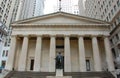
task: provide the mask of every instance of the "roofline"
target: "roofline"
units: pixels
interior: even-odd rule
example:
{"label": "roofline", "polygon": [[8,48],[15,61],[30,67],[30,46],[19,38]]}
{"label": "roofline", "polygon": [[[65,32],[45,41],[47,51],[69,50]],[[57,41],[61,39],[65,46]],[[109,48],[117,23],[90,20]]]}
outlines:
{"label": "roofline", "polygon": [[77,14],[68,13],[60,11],[52,13],[39,16],[29,18],[25,19],[12,22],[11,24],[23,22],[21,21],[29,21],[36,18],[36,19],[40,17],[43,17],[56,14],[63,14],[61,13],[66,14],[67,14],[80,17],[84,19],[87,18],[87,19],[91,19],[96,21],[100,21],[104,23],[110,24],[112,23],[108,22],[98,19],[88,17],[84,16],[76,15]]}

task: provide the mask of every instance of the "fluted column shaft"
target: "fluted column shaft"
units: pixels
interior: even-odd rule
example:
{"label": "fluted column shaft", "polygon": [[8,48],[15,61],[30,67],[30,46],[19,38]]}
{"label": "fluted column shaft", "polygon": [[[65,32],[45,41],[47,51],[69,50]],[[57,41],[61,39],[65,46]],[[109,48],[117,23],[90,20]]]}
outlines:
{"label": "fluted column shaft", "polygon": [[98,44],[97,37],[93,36],[95,37],[92,37],[92,43],[93,53],[94,63],[94,67],[95,71],[102,71],[101,62],[99,49]]}
{"label": "fluted column shaft", "polygon": [[20,55],[18,69],[20,71],[25,71],[26,69],[26,65],[27,55],[28,47],[28,43],[29,41],[28,36],[24,36],[23,40],[22,49]]}
{"label": "fluted column shaft", "polygon": [[70,46],[70,41],[69,36],[65,36],[65,38],[64,42],[65,40],[64,44],[65,48],[64,46],[64,54],[65,52],[64,57],[65,55],[64,61],[65,59],[64,63],[65,69],[64,67],[66,73],[67,72],[71,72],[71,59]]}
{"label": "fluted column shaft", "polygon": [[108,70],[110,71],[114,71],[115,70],[114,65],[113,58],[110,46],[109,39],[110,38],[106,37],[104,39],[105,50],[106,54],[106,59],[108,66]]}
{"label": "fluted column shaft", "polygon": [[79,62],[80,66],[78,67],[80,67],[80,71],[83,72],[87,71],[86,70],[86,64],[85,57],[85,53],[84,40],[82,36],[81,35],[78,39],[79,52]]}
{"label": "fluted column shaft", "polygon": [[51,36],[50,41],[50,50],[49,63],[49,72],[55,72],[55,56],[56,46],[56,42],[55,38],[56,40],[55,36]]}
{"label": "fluted column shaft", "polygon": [[16,46],[17,42],[17,37],[16,36],[12,36],[11,39],[10,51],[8,57],[8,58],[5,69],[10,70],[12,70],[14,67],[14,61],[15,57],[14,59],[15,55],[16,49],[17,44]]}
{"label": "fluted column shaft", "polygon": [[38,35],[36,43],[35,56],[34,69],[34,71],[40,71],[41,63],[41,54],[42,42],[42,38],[43,37],[39,36]]}

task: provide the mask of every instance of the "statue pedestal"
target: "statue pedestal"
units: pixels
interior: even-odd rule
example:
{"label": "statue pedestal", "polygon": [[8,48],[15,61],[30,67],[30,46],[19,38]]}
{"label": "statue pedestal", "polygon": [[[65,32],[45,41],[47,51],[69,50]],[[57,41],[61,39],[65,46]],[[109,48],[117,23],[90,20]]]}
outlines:
{"label": "statue pedestal", "polygon": [[72,78],[72,76],[63,76],[63,69],[56,69],[56,76],[48,76],[45,78]]}
{"label": "statue pedestal", "polygon": [[63,69],[56,69],[56,76],[63,76]]}

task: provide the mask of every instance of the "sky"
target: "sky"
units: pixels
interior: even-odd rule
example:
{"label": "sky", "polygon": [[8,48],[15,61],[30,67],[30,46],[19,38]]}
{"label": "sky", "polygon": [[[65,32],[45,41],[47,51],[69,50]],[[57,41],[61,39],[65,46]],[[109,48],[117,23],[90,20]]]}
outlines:
{"label": "sky", "polygon": [[[44,14],[46,14],[54,12],[53,6],[54,8],[54,6],[57,2],[57,0],[45,0],[45,5]],[[74,5],[75,4],[78,4],[78,0],[73,0]],[[62,1],[63,0],[61,0],[61,1]]]}

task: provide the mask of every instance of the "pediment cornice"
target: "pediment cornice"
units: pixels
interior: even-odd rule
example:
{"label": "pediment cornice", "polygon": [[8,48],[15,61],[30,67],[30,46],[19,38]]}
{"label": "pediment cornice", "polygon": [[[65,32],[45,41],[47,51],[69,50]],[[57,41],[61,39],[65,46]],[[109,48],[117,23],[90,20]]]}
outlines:
{"label": "pediment cornice", "polygon": [[18,26],[29,26],[27,27],[32,26],[40,26],[38,27],[45,26],[49,26],[53,27],[54,26],[59,26],[57,27],[62,26],[111,26],[108,24],[12,24],[13,27]]}
{"label": "pediment cornice", "polygon": [[[46,21],[50,20],[56,21],[56,19],[57,18],[57,21],[59,24],[58,20],[62,21],[61,20],[65,19],[66,20],[71,19],[69,21],[78,21],[76,22],[80,21],[85,22],[89,22],[99,24],[108,24],[110,23],[100,20],[91,18],[78,15],[68,13],[62,12],[55,12],[57,13],[53,13],[49,14],[36,17],[31,18],[18,21],[11,23],[14,24],[25,24],[32,23],[36,22],[41,21],[43,22],[42,23],[46,23],[42,21]],[[52,19],[55,19],[55,20],[54,20]],[[60,19],[60,18],[61,18],[62,19]],[[72,22],[70,22],[70,23],[71,23]],[[41,23],[41,22],[40,22],[40,23]]]}

